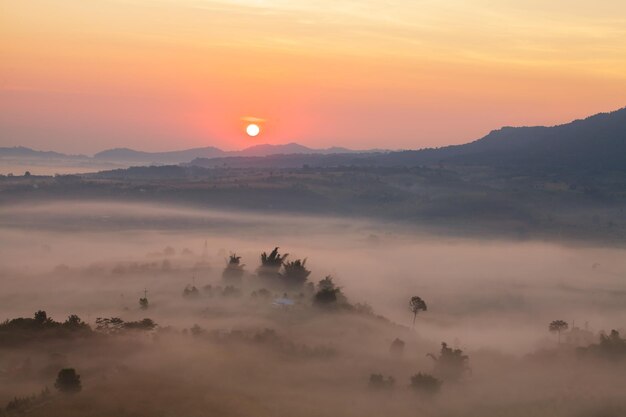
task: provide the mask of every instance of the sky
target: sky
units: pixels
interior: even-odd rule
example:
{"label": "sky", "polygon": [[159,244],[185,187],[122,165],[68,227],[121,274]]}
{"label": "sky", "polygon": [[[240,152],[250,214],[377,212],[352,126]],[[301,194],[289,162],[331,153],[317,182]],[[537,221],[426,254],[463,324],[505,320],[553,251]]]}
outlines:
{"label": "sky", "polygon": [[[228,150],[259,144],[296,142],[313,147],[343,146],[353,148],[413,149],[468,142],[502,126],[551,125],[626,106],[626,1],[620,0],[323,0],[0,0],[0,146],[29,146],[37,149],[89,154],[115,146],[157,151],[213,146]],[[245,134],[246,124],[253,122],[261,126],[261,133],[252,139]]]}

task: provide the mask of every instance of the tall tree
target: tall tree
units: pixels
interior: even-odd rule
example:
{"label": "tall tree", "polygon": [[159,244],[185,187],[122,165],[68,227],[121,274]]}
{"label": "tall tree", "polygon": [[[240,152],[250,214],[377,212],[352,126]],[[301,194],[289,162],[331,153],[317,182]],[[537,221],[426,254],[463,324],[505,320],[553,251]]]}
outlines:
{"label": "tall tree", "polygon": [[419,312],[422,311],[427,311],[427,306],[424,300],[418,296],[412,296],[409,302],[410,311],[414,314],[413,322],[413,326],[415,323],[416,317]]}
{"label": "tall tree", "polygon": [[553,333],[557,333],[558,335],[558,342],[560,345],[560,340],[561,332],[567,330],[569,327],[568,323],[562,320],[553,320],[549,325],[549,331]]}

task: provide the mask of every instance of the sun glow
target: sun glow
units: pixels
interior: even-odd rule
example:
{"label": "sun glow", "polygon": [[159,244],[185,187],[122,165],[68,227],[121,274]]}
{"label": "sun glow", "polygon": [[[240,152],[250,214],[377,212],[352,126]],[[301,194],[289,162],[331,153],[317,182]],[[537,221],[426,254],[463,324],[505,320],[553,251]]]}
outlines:
{"label": "sun glow", "polygon": [[246,128],[246,132],[250,137],[254,137],[258,135],[260,132],[260,128],[257,124],[251,123],[253,124],[249,124]]}

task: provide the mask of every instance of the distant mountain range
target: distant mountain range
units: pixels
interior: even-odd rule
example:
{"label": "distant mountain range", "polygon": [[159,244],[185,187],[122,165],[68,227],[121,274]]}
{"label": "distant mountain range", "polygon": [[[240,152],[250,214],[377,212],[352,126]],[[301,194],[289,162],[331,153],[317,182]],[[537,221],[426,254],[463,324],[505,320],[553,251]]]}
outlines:
{"label": "distant mountain range", "polygon": [[185,163],[198,158],[247,157],[262,157],[281,154],[346,154],[360,152],[374,152],[379,150],[357,151],[340,147],[334,147],[323,149],[314,149],[295,143],[279,145],[263,144],[253,146],[239,151],[224,151],[215,147],[207,147],[176,151],[162,152],[147,152],[124,148],[118,148],[102,151],[91,157],[84,155],[70,155],[49,151],[39,151],[24,147],[8,147],[0,148],[0,158],[65,160],[90,161],[112,163],[122,165],[149,165],[153,164],[160,165]]}
{"label": "distant mountain range", "polygon": [[483,138],[467,144],[428,149],[388,152],[376,152],[324,155],[274,155],[258,158],[241,156],[212,158],[199,158],[192,161],[191,165],[206,167],[226,166],[233,167],[259,167],[296,168],[304,165],[321,166],[353,165],[360,166],[472,165],[533,170],[611,170],[626,171],[626,107],[615,112],[598,114],[585,119],[551,127],[505,127],[491,132]]}
{"label": "distant mountain range", "polygon": [[168,152],[145,152],[122,148],[100,152],[91,157],[83,155],[66,155],[54,152],[42,152],[23,147],[0,148],[0,158],[15,158],[56,160],[61,159],[121,166],[181,164],[204,167],[249,167],[298,168],[305,165],[316,166],[356,165],[363,166],[472,165],[499,167],[515,167],[528,170],[611,170],[626,171],[626,108],[612,112],[599,114],[569,123],[551,127],[503,127],[471,143],[446,147],[405,151],[390,151],[378,150],[356,151],[344,148],[313,149],[294,143],[279,145],[258,145],[239,151],[226,151],[213,147],[208,147]]}

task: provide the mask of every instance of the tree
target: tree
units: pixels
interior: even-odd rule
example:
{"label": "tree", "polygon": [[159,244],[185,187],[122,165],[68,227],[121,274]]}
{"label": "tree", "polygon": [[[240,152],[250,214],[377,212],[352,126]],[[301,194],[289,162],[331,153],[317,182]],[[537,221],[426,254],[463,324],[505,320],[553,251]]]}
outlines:
{"label": "tree", "polygon": [[433,395],[437,393],[440,389],[443,382],[432,375],[421,372],[417,374],[412,376],[410,380],[411,381],[410,386],[413,389],[421,393],[429,395]]}
{"label": "tree", "polygon": [[100,317],[96,319],[96,330],[104,333],[113,334],[118,333],[123,330],[125,323],[122,319],[117,317],[105,318],[100,318]]}
{"label": "tree", "polygon": [[402,340],[398,338],[397,338],[391,343],[390,348],[390,353],[394,356],[401,357],[403,354],[405,346],[405,342]]}
{"label": "tree", "polygon": [[411,311],[414,315],[413,322],[413,326],[415,323],[416,317],[419,312],[422,311],[427,311],[427,306],[424,300],[422,299],[418,296],[414,296],[410,298],[409,306]]}
{"label": "tree", "polygon": [[435,362],[434,373],[445,380],[456,381],[460,379],[464,374],[470,371],[468,363],[469,357],[463,353],[462,349],[453,349],[448,347],[447,343],[442,342],[439,356],[435,356],[434,354],[428,354]]}
{"label": "tree", "polygon": [[199,297],[200,293],[197,287],[188,284],[183,291],[183,297],[188,298],[195,298]]}
{"label": "tree", "polygon": [[306,258],[303,260],[298,259],[291,262],[287,262],[283,263],[284,271],[282,278],[284,282],[287,287],[296,288],[300,288],[306,282],[308,277],[312,272],[306,268]]}
{"label": "tree", "polygon": [[235,284],[240,283],[244,273],[244,264],[241,264],[241,256],[237,256],[236,254],[231,254],[222,275],[223,280],[229,283]]}
{"label": "tree", "polygon": [[46,312],[42,310],[38,310],[34,315],[34,318],[37,323],[41,325],[45,324],[51,321],[50,317],[49,319]]}
{"label": "tree", "polygon": [[314,297],[314,305],[325,307],[335,306],[340,298],[341,293],[341,289],[335,286],[331,276],[328,276],[318,282],[318,289]]}
{"label": "tree", "polygon": [[371,374],[369,378],[369,387],[375,389],[392,389],[395,384],[395,379],[389,375],[386,379],[382,374]]}
{"label": "tree", "polygon": [[54,385],[60,392],[67,393],[75,393],[80,392],[82,388],[81,384],[80,377],[73,368],[64,368],[59,371],[56,381]]}
{"label": "tree", "polygon": [[149,305],[149,302],[147,298],[147,290],[144,290],[144,297],[140,298],[139,301],[140,308],[144,310],[148,309]]}
{"label": "tree", "polygon": [[562,320],[553,320],[549,325],[549,331],[553,333],[557,333],[558,335],[558,342],[560,345],[560,340],[561,332],[567,330],[569,326],[568,327],[568,323]]}
{"label": "tree", "polygon": [[264,251],[261,255],[261,265],[257,271],[258,275],[263,278],[277,278],[279,275],[279,271],[284,261],[288,256],[288,254],[281,255],[278,251],[280,247],[275,247],[273,251],[269,255]]}
{"label": "tree", "polygon": [[69,316],[63,324],[63,326],[74,330],[83,329],[87,328],[88,326],[80,317],[74,314]]}

